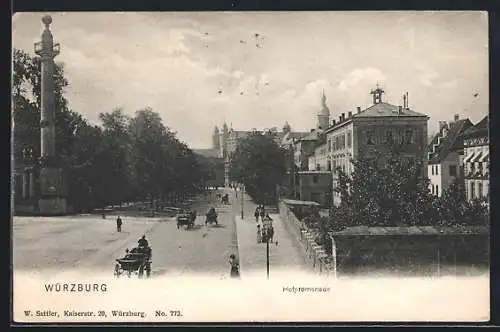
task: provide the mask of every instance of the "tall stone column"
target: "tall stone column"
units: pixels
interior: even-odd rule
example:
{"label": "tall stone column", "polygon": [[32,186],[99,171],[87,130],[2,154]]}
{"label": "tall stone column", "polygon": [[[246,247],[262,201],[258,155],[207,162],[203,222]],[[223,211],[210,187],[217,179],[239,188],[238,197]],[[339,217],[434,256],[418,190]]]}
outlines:
{"label": "tall stone column", "polygon": [[49,27],[52,22],[52,18],[47,15],[42,18],[42,21],[45,26],[40,42],[35,43],[35,53],[40,56],[41,62],[41,120],[40,124],[41,132],[41,159],[42,163],[40,171],[40,180],[41,188],[39,203],[39,210],[40,214],[49,215],[63,214],[67,212],[66,198],[63,183],[63,175],[62,170],[57,165],[57,159],[55,147],[55,101],[54,80],[55,66],[54,59],[59,53],[59,44],[54,44],[53,37]]}

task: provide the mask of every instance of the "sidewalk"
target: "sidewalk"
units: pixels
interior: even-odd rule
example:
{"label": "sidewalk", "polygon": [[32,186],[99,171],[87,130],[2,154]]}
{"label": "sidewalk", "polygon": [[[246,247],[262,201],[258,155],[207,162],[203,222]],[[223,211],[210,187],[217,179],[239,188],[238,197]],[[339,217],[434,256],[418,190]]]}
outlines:
{"label": "sidewalk", "polygon": [[[246,199],[244,205],[245,214],[243,221],[240,215],[236,215],[236,225],[240,266],[242,275],[249,271],[261,270],[266,271],[266,243],[257,243],[257,225],[253,213],[257,205]],[[296,243],[296,239],[291,238],[293,235],[286,231],[278,214],[270,214],[275,230],[274,243],[270,244],[270,270],[276,269],[299,270],[303,270],[307,269],[302,252]]]}

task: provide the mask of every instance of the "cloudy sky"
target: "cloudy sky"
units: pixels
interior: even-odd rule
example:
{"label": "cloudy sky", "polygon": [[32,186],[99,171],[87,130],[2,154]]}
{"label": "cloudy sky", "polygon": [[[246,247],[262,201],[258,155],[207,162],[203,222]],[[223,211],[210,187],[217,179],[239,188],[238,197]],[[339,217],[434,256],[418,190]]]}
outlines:
{"label": "cloudy sky", "polygon": [[[478,12],[287,12],[262,12],[258,13],[216,12],[127,13],[50,13],[54,19],[51,27],[55,40],[61,43],[61,52],[56,61],[63,62],[70,85],[66,92],[71,108],[83,114],[92,122],[97,123],[99,114],[121,106],[128,115],[148,105],[160,113],[166,125],[194,148],[210,147],[210,139],[214,126],[225,121],[236,129],[281,127],[287,119],[293,129],[307,130],[315,125],[323,89],[333,117],[338,118],[340,113],[371,106],[370,90],[379,82],[386,90],[385,101],[397,105],[402,104],[402,94],[408,90],[410,107],[416,111],[429,115],[429,133],[435,132],[438,120],[452,120],[454,114],[469,118],[475,123],[488,113],[488,27],[487,14]],[[43,27],[40,13],[20,13],[13,16],[13,46],[33,53],[33,43],[39,40]]]}

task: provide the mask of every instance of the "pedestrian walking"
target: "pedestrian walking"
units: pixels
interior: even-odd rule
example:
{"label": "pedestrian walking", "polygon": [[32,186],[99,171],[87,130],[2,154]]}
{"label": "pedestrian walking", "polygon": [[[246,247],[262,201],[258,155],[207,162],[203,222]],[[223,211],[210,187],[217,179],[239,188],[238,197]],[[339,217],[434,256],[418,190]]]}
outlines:
{"label": "pedestrian walking", "polygon": [[264,219],[266,215],[266,214],[265,210],[264,205],[262,205],[260,211],[260,216],[262,221],[264,221]]}
{"label": "pedestrian walking", "polygon": [[257,207],[255,210],[254,214],[255,218],[255,220],[258,224],[260,212],[260,207]]}
{"label": "pedestrian walking", "polygon": [[117,230],[117,232],[121,232],[122,226],[122,220],[119,215],[116,220]]}
{"label": "pedestrian walking", "polygon": [[262,230],[260,224],[258,224],[257,227],[257,243],[261,243],[262,241]]}
{"label": "pedestrian walking", "polygon": [[240,277],[239,268],[239,263],[234,254],[231,254],[230,257],[229,261],[230,267],[230,274],[231,278],[238,278]]}
{"label": "pedestrian walking", "polygon": [[273,241],[274,233],[274,229],[272,223],[270,223],[268,227],[268,237],[270,242],[272,243]]}

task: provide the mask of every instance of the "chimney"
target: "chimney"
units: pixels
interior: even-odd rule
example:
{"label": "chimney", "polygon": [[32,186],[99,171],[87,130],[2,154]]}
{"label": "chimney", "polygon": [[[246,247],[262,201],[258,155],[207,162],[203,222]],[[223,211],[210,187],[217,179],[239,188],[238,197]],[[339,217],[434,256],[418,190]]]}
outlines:
{"label": "chimney", "polygon": [[342,116],[339,116],[339,123],[342,122]]}
{"label": "chimney", "polygon": [[454,120],[455,122],[459,120],[459,115],[457,114],[454,115]]}
{"label": "chimney", "polygon": [[360,113],[361,111],[361,107],[358,106],[357,109],[357,113]]}
{"label": "chimney", "polygon": [[345,113],[342,113],[342,117],[341,115],[342,118],[342,121],[345,120]]}
{"label": "chimney", "polygon": [[348,118],[351,118],[352,116],[352,112],[348,112]]}
{"label": "chimney", "polygon": [[332,120],[332,124],[333,126],[336,125],[336,120]]}

